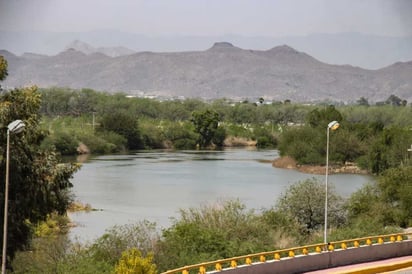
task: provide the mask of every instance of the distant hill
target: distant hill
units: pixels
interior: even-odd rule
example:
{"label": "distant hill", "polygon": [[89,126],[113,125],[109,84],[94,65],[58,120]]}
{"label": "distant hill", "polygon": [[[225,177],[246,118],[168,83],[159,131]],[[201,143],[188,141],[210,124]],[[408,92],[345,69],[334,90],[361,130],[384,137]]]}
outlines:
{"label": "distant hill", "polygon": [[116,57],[112,57],[99,53],[86,54],[77,50],[70,49],[53,56],[26,54],[19,57],[7,51],[0,52],[9,61],[9,75],[2,85],[12,87],[35,84],[41,87],[57,86],[75,88],[88,88],[112,92],[122,91],[132,94],[144,93],[154,95],[211,98],[253,98],[262,97],[269,100],[289,100],[302,102],[331,101],[352,102],[364,96],[371,102],[384,101],[392,94],[412,102],[412,62],[400,62],[378,70],[368,70],[347,65],[332,65],[324,63],[303,52],[298,51],[286,45],[278,46],[268,50],[250,50],[242,49],[226,42],[218,42],[207,50],[165,53],[142,52]]}
{"label": "distant hill", "polygon": [[100,47],[96,48],[84,42],[77,40],[76,40],[72,42],[67,46],[66,46],[65,50],[72,49],[82,52],[86,54],[99,53],[112,57],[116,57],[125,55],[129,55],[135,53],[133,50],[123,47]]}

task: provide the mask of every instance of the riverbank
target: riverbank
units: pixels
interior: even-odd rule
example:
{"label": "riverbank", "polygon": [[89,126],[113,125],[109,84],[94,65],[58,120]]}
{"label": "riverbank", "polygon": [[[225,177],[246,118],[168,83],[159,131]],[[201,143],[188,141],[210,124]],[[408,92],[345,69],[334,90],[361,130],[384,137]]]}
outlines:
{"label": "riverbank", "polygon": [[[289,156],[284,156],[275,159],[272,163],[272,166],[279,168],[292,169],[301,172],[305,173],[321,175],[326,173],[326,167],[317,165],[301,165],[297,164],[296,160]],[[348,163],[342,166],[329,166],[329,174],[369,174],[366,170],[361,169],[353,163]]]}

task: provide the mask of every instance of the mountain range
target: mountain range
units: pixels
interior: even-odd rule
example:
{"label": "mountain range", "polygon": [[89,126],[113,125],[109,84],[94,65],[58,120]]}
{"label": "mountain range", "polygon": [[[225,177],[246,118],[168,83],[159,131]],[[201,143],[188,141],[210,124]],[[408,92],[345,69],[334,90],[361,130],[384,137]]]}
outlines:
{"label": "mountain range", "polygon": [[162,52],[201,51],[208,49],[215,41],[227,41],[243,49],[267,50],[275,46],[286,44],[295,49],[306,53],[325,63],[342,65],[347,64],[368,69],[378,69],[392,64],[399,61],[412,61],[412,36],[382,36],[370,34],[353,32],[333,33],[316,33],[299,36],[263,36],[253,35],[247,36],[235,33],[231,34],[197,36],[193,35],[150,35],[138,33],[131,33],[114,30],[107,30],[103,29],[83,32],[20,31],[5,30],[0,28],[0,48],[21,55],[26,52],[32,52],[47,55],[55,55],[61,52],[70,42],[77,40],[101,47],[109,48],[124,47],[137,52],[147,51]]}
{"label": "mountain range", "polygon": [[269,100],[291,100],[301,102],[335,101],[344,102],[353,102],[362,97],[366,98],[371,102],[384,101],[392,94],[412,102],[412,61],[401,62],[376,70],[369,70],[348,65],[333,65],[322,62],[307,54],[286,45],[277,46],[267,50],[242,49],[227,42],[218,42],[208,49],[200,51],[168,52],[137,52],[124,48],[94,48],[77,40],[62,52],[52,56],[30,53],[19,56],[1,49],[0,54],[5,57],[9,65],[9,77],[2,83],[2,87],[15,87],[34,84],[40,87],[50,87],[54,86],[76,88],[90,88],[101,91],[116,92],[120,91],[135,95],[141,94],[171,97],[175,96],[194,97],[210,99],[223,97],[237,99],[262,97]]}

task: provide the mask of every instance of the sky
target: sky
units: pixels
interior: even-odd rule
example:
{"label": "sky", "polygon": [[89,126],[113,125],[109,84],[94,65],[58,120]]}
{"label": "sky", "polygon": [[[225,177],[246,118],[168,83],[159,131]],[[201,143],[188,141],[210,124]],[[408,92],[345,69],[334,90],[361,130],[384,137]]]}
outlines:
{"label": "sky", "polygon": [[96,30],[111,30],[155,36],[170,35],[193,35],[200,36],[234,34],[249,36],[268,36],[272,37],[309,35],[315,33],[357,32],[367,34],[387,36],[407,36],[412,35],[412,1],[408,0],[250,0],[0,0],[0,30],[19,31],[86,32]]}

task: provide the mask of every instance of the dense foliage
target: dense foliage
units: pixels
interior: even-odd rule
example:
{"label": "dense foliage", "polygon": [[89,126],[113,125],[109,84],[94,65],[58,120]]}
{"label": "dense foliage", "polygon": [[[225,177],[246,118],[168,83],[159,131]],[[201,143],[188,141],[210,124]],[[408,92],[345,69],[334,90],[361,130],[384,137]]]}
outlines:
{"label": "dense foliage", "polygon": [[120,93],[112,95],[98,92],[88,89],[76,90],[54,88],[41,91],[42,99],[41,112],[45,117],[47,129],[52,133],[45,143],[56,147],[62,154],[75,154],[79,143],[83,144],[93,153],[104,153],[120,151],[125,149],[158,148],[193,149],[197,147],[220,147],[230,145],[243,145],[252,140],[259,147],[278,147],[281,154],[294,157],[299,164],[325,164],[326,130],[329,122],[335,120],[341,124],[339,130],[330,134],[330,163],[340,165],[354,161],[361,167],[375,174],[379,174],[387,169],[409,161],[407,149],[412,142],[411,120],[412,108],[395,96],[390,96],[384,105],[370,106],[365,98],[359,100],[359,106],[303,105],[274,102],[269,104],[261,98],[257,103],[237,102],[221,99],[210,102],[193,99],[159,101],[152,99],[130,97]]}
{"label": "dense foliage", "polygon": [[7,76],[8,75],[7,66],[7,60],[2,56],[0,56],[0,81],[4,80]]}
{"label": "dense foliage", "polygon": [[[62,164],[54,151],[41,149],[41,145],[46,133],[39,129],[40,117],[38,113],[40,105],[40,96],[35,87],[31,88],[18,89],[4,93],[0,97],[0,123],[3,129],[0,133],[0,142],[6,145],[6,126],[13,121],[19,119],[23,121],[25,125],[24,132],[17,134],[10,134],[10,159],[9,178],[10,184],[8,206],[8,244],[7,249],[9,258],[13,258],[15,252],[28,244],[32,234],[30,225],[46,219],[47,215],[56,212],[64,215],[70,202],[70,196],[68,190],[71,186],[69,179],[78,168],[76,164]],[[6,146],[2,145],[0,149],[0,178],[5,178],[6,168]],[[1,184],[1,195],[0,203],[4,205],[4,184]],[[1,226],[3,226],[3,209],[1,215]]]}
{"label": "dense foliage", "polygon": [[[154,273],[155,269],[161,271],[206,261],[296,246],[322,242],[324,213],[324,184],[311,178],[291,185],[273,207],[259,212],[247,209],[239,200],[223,201],[197,208],[181,209],[179,217],[173,219],[172,225],[159,231],[155,223],[146,221],[111,228],[101,237],[89,244],[71,244],[63,237],[48,237],[36,238],[30,252],[19,252],[14,262],[16,273],[42,273],[46,270],[55,273],[112,273],[124,269],[147,270],[137,273]],[[399,231],[400,226],[412,225],[410,182],[412,178],[411,167],[392,170],[380,176],[378,182],[366,185],[346,200],[336,194],[333,185],[329,188],[329,221],[328,240],[333,241],[371,235],[387,234]]]}
{"label": "dense foliage", "polygon": [[202,148],[208,147],[213,144],[222,148],[225,137],[225,132],[223,128],[218,126],[220,120],[219,115],[216,111],[212,111],[208,109],[204,111],[193,111],[191,120],[195,128],[195,132],[199,134],[198,144]]}

